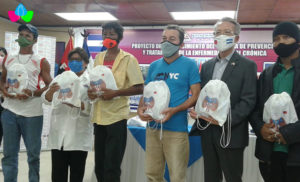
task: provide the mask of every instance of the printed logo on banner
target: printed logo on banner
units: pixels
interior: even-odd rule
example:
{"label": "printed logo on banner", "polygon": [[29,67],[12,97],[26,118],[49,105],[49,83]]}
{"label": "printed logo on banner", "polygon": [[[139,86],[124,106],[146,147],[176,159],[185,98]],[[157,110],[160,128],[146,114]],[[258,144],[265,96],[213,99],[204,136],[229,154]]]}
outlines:
{"label": "printed logo on banner", "polygon": [[21,2],[16,8],[16,10],[14,11],[8,11],[8,14],[10,21],[15,22],[17,22],[20,18],[24,21],[28,23],[29,22],[32,20],[34,12],[32,11],[27,11],[27,10],[23,4]]}
{"label": "printed logo on banner", "polygon": [[184,41],[191,41],[192,40],[187,32],[184,36]]}

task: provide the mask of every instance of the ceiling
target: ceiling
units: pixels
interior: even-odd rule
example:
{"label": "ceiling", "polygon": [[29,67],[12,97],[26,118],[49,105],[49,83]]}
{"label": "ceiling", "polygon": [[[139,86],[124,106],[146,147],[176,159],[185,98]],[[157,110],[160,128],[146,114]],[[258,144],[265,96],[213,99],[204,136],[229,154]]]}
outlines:
{"label": "ceiling", "polygon": [[[172,23],[183,25],[211,25],[215,23],[215,21],[178,21],[173,20],[169,12],[176,11],[201,11],[234,10],[238,9],[237,20],[242,24],[275,24],[281,21],[288,20],[300,23],[300,0],[240,0],[239,7],[237,5],[239,0],[1,0],[0,13],[0,17],[8,18],[8,11],[10,10],[14,11],[21,1],[27,10],[34,10],[34,15],[31,22],[33,25],[40,26],[99,26],[103,22],[70,22],[59,17],[52,13],[63,12],[109,12],[119,19],[122,24],[126,26],[141,26],[164,25]],[[19,20],[20,23],[24,23],[23,20]]]}

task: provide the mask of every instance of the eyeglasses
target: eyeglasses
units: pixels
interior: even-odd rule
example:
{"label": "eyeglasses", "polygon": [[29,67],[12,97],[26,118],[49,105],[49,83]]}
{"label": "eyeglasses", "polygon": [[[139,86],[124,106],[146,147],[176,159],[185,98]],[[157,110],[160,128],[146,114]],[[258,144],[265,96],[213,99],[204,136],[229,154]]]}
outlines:
{"label": "eyeglasses", "polygon": [[224,35],[231,36],[236,35],[230,30],[226,30],[224,31],[216,31],[213,33],[215,37],[216,36],[217,38],[217,36]]}

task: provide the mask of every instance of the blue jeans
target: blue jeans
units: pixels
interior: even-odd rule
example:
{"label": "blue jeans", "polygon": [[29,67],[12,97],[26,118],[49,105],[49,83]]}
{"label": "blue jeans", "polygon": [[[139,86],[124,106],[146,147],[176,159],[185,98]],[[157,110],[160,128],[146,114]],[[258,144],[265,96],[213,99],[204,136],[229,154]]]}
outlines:
{"label": "blue jeans", "polygon": [[4,182],[17,182],[18,166],[18,155],[20,148],[20,139],[22,135],[26,147],[28,160],[27,160],[29,167],[29,182],[39,182],[40,155],[41,145],[41,137],[43,122],[43,116],[31,117],[26,117],[18,115],[6,109],[2,113],[1,119],[3,128],[3,154],[2,165],[4,177]]}

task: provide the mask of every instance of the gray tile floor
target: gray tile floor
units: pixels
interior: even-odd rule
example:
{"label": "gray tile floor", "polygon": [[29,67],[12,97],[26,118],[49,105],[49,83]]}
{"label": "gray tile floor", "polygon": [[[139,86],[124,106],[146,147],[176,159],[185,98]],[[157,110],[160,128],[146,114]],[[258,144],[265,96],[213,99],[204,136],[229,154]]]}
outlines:
{"label": "gray tile floor", "polygon": [[[49,151],[43,151],[42,153],[41,151],[40,162],[40,182],[51,182],[51,152]],[[19,167],[18,182],[28,182],[28,170],[27,157],[26,152],[20,152],[19,155]],[[90,182],[91,180],[91,175],[94,168],[94,154],[93,152],[89,152],[86,163],[86,167],[85,171],[84,182]],[[1,170],[0,175],[0,182],[4,181],[3,178],[3,174]],[[0,153],[0,157],[2,158],[2,153]]]}

